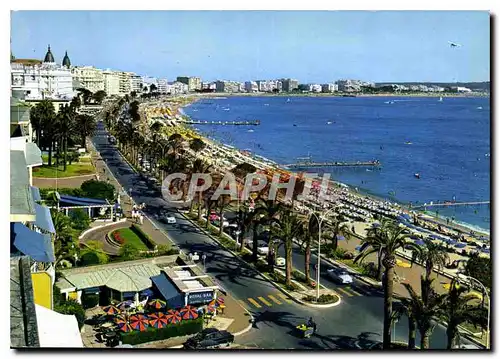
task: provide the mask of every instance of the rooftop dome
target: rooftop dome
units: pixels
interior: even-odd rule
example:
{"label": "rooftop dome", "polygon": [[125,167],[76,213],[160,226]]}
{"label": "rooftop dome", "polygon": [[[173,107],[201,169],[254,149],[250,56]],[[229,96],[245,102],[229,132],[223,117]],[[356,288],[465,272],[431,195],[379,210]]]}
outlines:
{"label": "rooftop dome", "polygon": [[52,53],[51,52],[50,45],[48,45],[48,50],[46,54],[43,62],[46,63],[55,63],[55,61]]}
{"label": "rooftop dome", "polygon": [[62,65],[68,67],[68,69],[71,65],[71,63],[67,53],[67,50],[65,53],[64,59],[63,57]]}

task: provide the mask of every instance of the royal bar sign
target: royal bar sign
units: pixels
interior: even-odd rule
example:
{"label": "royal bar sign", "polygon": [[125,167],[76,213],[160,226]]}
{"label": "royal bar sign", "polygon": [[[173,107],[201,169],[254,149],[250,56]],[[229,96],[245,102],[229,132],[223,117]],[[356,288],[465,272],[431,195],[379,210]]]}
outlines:
{"label": "royal bar sign", "polygon": [[214,299],[214,291],[209,291],[205,292],[201,292],[189,293],[188,298],[188,304],[196,304],[201,303],[208,302]]}

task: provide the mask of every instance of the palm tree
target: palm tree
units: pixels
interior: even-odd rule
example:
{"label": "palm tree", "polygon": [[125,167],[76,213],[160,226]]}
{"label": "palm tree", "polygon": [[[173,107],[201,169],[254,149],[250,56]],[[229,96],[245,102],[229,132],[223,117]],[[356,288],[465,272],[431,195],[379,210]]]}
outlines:
{"label": "palm tree", "polygon": [[[299,236],[301,229],[301,222],[297,216],[290,208],[283,206],[279,213],[279,217],[276,222],[276,226],[271,225],[274,230],[270,232],[279,237],[284,244],[285,250],[286,272],[286,284],[287,286],[291,285],[292,261],[293,240]],[[274,256],[270,248],[270,259],[274,265]]]}
{"label": "palm tree", "polygon": [[58,149],[60,152],[60,148],[62,145],[63,157],[63,171],[66,171],[67,167],[67,157],[68,143],[68,139],[74,131],[75,125],[76,112],[74,112],[74,109],[66,105],[60,109],[57,118],[57,128],[59,143]]}
{"label": "palm tree", "polygon": [[449,259],[447,252],[439,245],[426,238],[424,241],[425,245],[423,246],[421,251],[414,251],[412,254],[412,263],[417,261],[425,265],[425,278],[429,281],[433,270],[435,266],[440,269],[445,266]]}
{"label": "palm tree", "polygon": [[281,209],[282,205],[275,201],[269,200],[259,199],[254,209],[255,213],[255,218],[253,232],[252,255],[252,260],[257,263],[258,257],[258,245],[256,233],[257,227],[264,224],[270,224],[274,220]]}
{"label": "palm tree", "polygon": [[421,248],[414,243],[407,240],[408,236],[403,232],[404,228],[398,226],[394,221],[383,221],[382,225],[378,229],[376,236],[368,237],[364,239],[360,249],[360,253],[355,259],[355,261],[361,261],[370,254],[374,253],[378,253],[382,260],[385,269],[383,281],[384,293],[384,315],[383,338],[383,349],[390,349],[391,345],[391,329],[392,311],[394,276],[394,269],[396,262],[396,254],[399,249],[408,249],[417,251]]}
{"label": "palm tree", "polygon": [[301,241],[300,248],[304,248],[305,254],[305,264],[304,268],[305,278],[306,283],[310,283],[310,274],[311,252],[311,245],[317,236],[318,234],[318,225],[317,218],[313,216],[310,216],[309,221],[305,223],[302,223],[299,234],[299,237]]}
{"label": "palm tree", "polygon": [[432,288],[432,279],[428,280],[422,277],[421,280],[421,288],[422,296],[418,295],[410,284],[403,283],[410,297],[399,297],[400,303],[393,313],[393,319],[399,319],[404,313],[408,318],[409,332],[408,349],[415,349],[416,330],[418,329],[421,338],[420,349],[429,349],[429,339],[436,325],[439,321],[442,313],[442,307],[447,295],[438,295]]}
{"label": "palm tree", "polygon": [[[50,132],[50,128],[53,124],[56,117],[55,109],[53,103],[47,100],[43,100],[34,107],[30,109],[30,121],[32,126],[35,131],[36,137],[36,143],[40,148],[41,144],[42,136],[46,136]],[[49,165],[51,165],[51,147],[53,146],[49,146]]]}
{"label": "palm tree", "polygon": [[331,237],[333,251],[337,251],[338,243],[340,236],[344,236],[345,240],[348,241],[349,237],[348,235],[351,233],[349,228],[342,215],[338,215],[333,217],[330,222],[328,227],[332,233],[332,239]]}
{"label": "palm tree", "polygon": [[[212,170],[212,166],[206,162],[200,159],[196,159],[192,164],[190,170],[190,177],[195,173],[204,174],[208,173]],[[202,198],[202,191],[198,191],[198,220],[201,220]],[[191,199],[190,213],[191,213],[192,205],[194,201]]]}
{"label": "palm tree", "polygon": [[204,149],[206,145],[203,140],[199,139],[200,138],[196,138],[192,140],[191,140],[189,145],[190,149],[194,151],[196,153]]}
{"label": "palm tree", "polygon": [[217,205],[219,212],[219,231],[218,235],[221,236],[223,231],[223,224],[224,212],[232,203],[232,202],[231,198],[227,195],[221,195],[217,201]]}
{"label": "palm tree", "polygon": [[80,135],[81,137],[81,147],[85,148],[85,140],[87,136],[93,136],[95,132],[96,128],[96,121],[94,117],[89,115],[83,114],[79,114],[77,117],[77,124],[76,129]]}
{"label": "palm tree", "polygon": [[479,326],[485,329],[487,326],[487,316],[488,314],[484,308],[471,302],[477,300],[476,296],[472,294],[467,294],[468,290],[465,286],[460,286],[455,279],[451,283],[449,292],[443,305],[442,319],[447,323],[447,328],[446,332],[447,336],[447,349],[452,349],[459,338],[460,334],[458,328],[459,325],[463,323],[468,323]]}

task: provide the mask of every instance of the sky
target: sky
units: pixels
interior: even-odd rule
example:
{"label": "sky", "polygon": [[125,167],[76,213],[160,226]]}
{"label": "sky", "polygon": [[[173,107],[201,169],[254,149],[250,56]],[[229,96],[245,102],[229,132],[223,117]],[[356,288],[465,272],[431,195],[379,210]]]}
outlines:
{"label": "sky", "polygon": [[[178,76],[199,76],[204,81],[225,80],[244,81],[292,77],[303,83],[325,83],[347,78],[376,82],[465,82],[490,80],[490,13],[483,11],[17,11],[11,13],[11,49],[16,58],[44,58],[49,43],[58,64],[67,50],[73,65],[89,65],[174,80]],[[448,41],[460,43],[461,47],[451,48]]]}

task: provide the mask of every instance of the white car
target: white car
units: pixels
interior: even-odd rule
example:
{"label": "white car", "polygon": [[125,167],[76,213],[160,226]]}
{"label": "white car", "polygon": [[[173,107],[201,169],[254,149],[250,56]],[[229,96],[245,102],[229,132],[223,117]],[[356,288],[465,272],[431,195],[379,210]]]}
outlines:
{"label": "white car", "polygon": [[168,216],[167,214],[166,220],[168,224],[176,224],[176,219],[173,215],[169,214]]}
{"label": "white car", "polygon": [[328,275],[334,280],[342,284],[349,284],[353,283],[353,277],[345,270],[338,268],[331,268],[327,270]]}
{"label": "white car", "polygon": [[269,247],[266,245],[259,245],[257,249],[258,254],[265,255],[267,255],[269,252]]}
{"label": "white car", "polygon": [[278,267],[284,267],[286,263],[286,262],[285,258],[281,257],[277,257],[275,261],[275,265]]}

